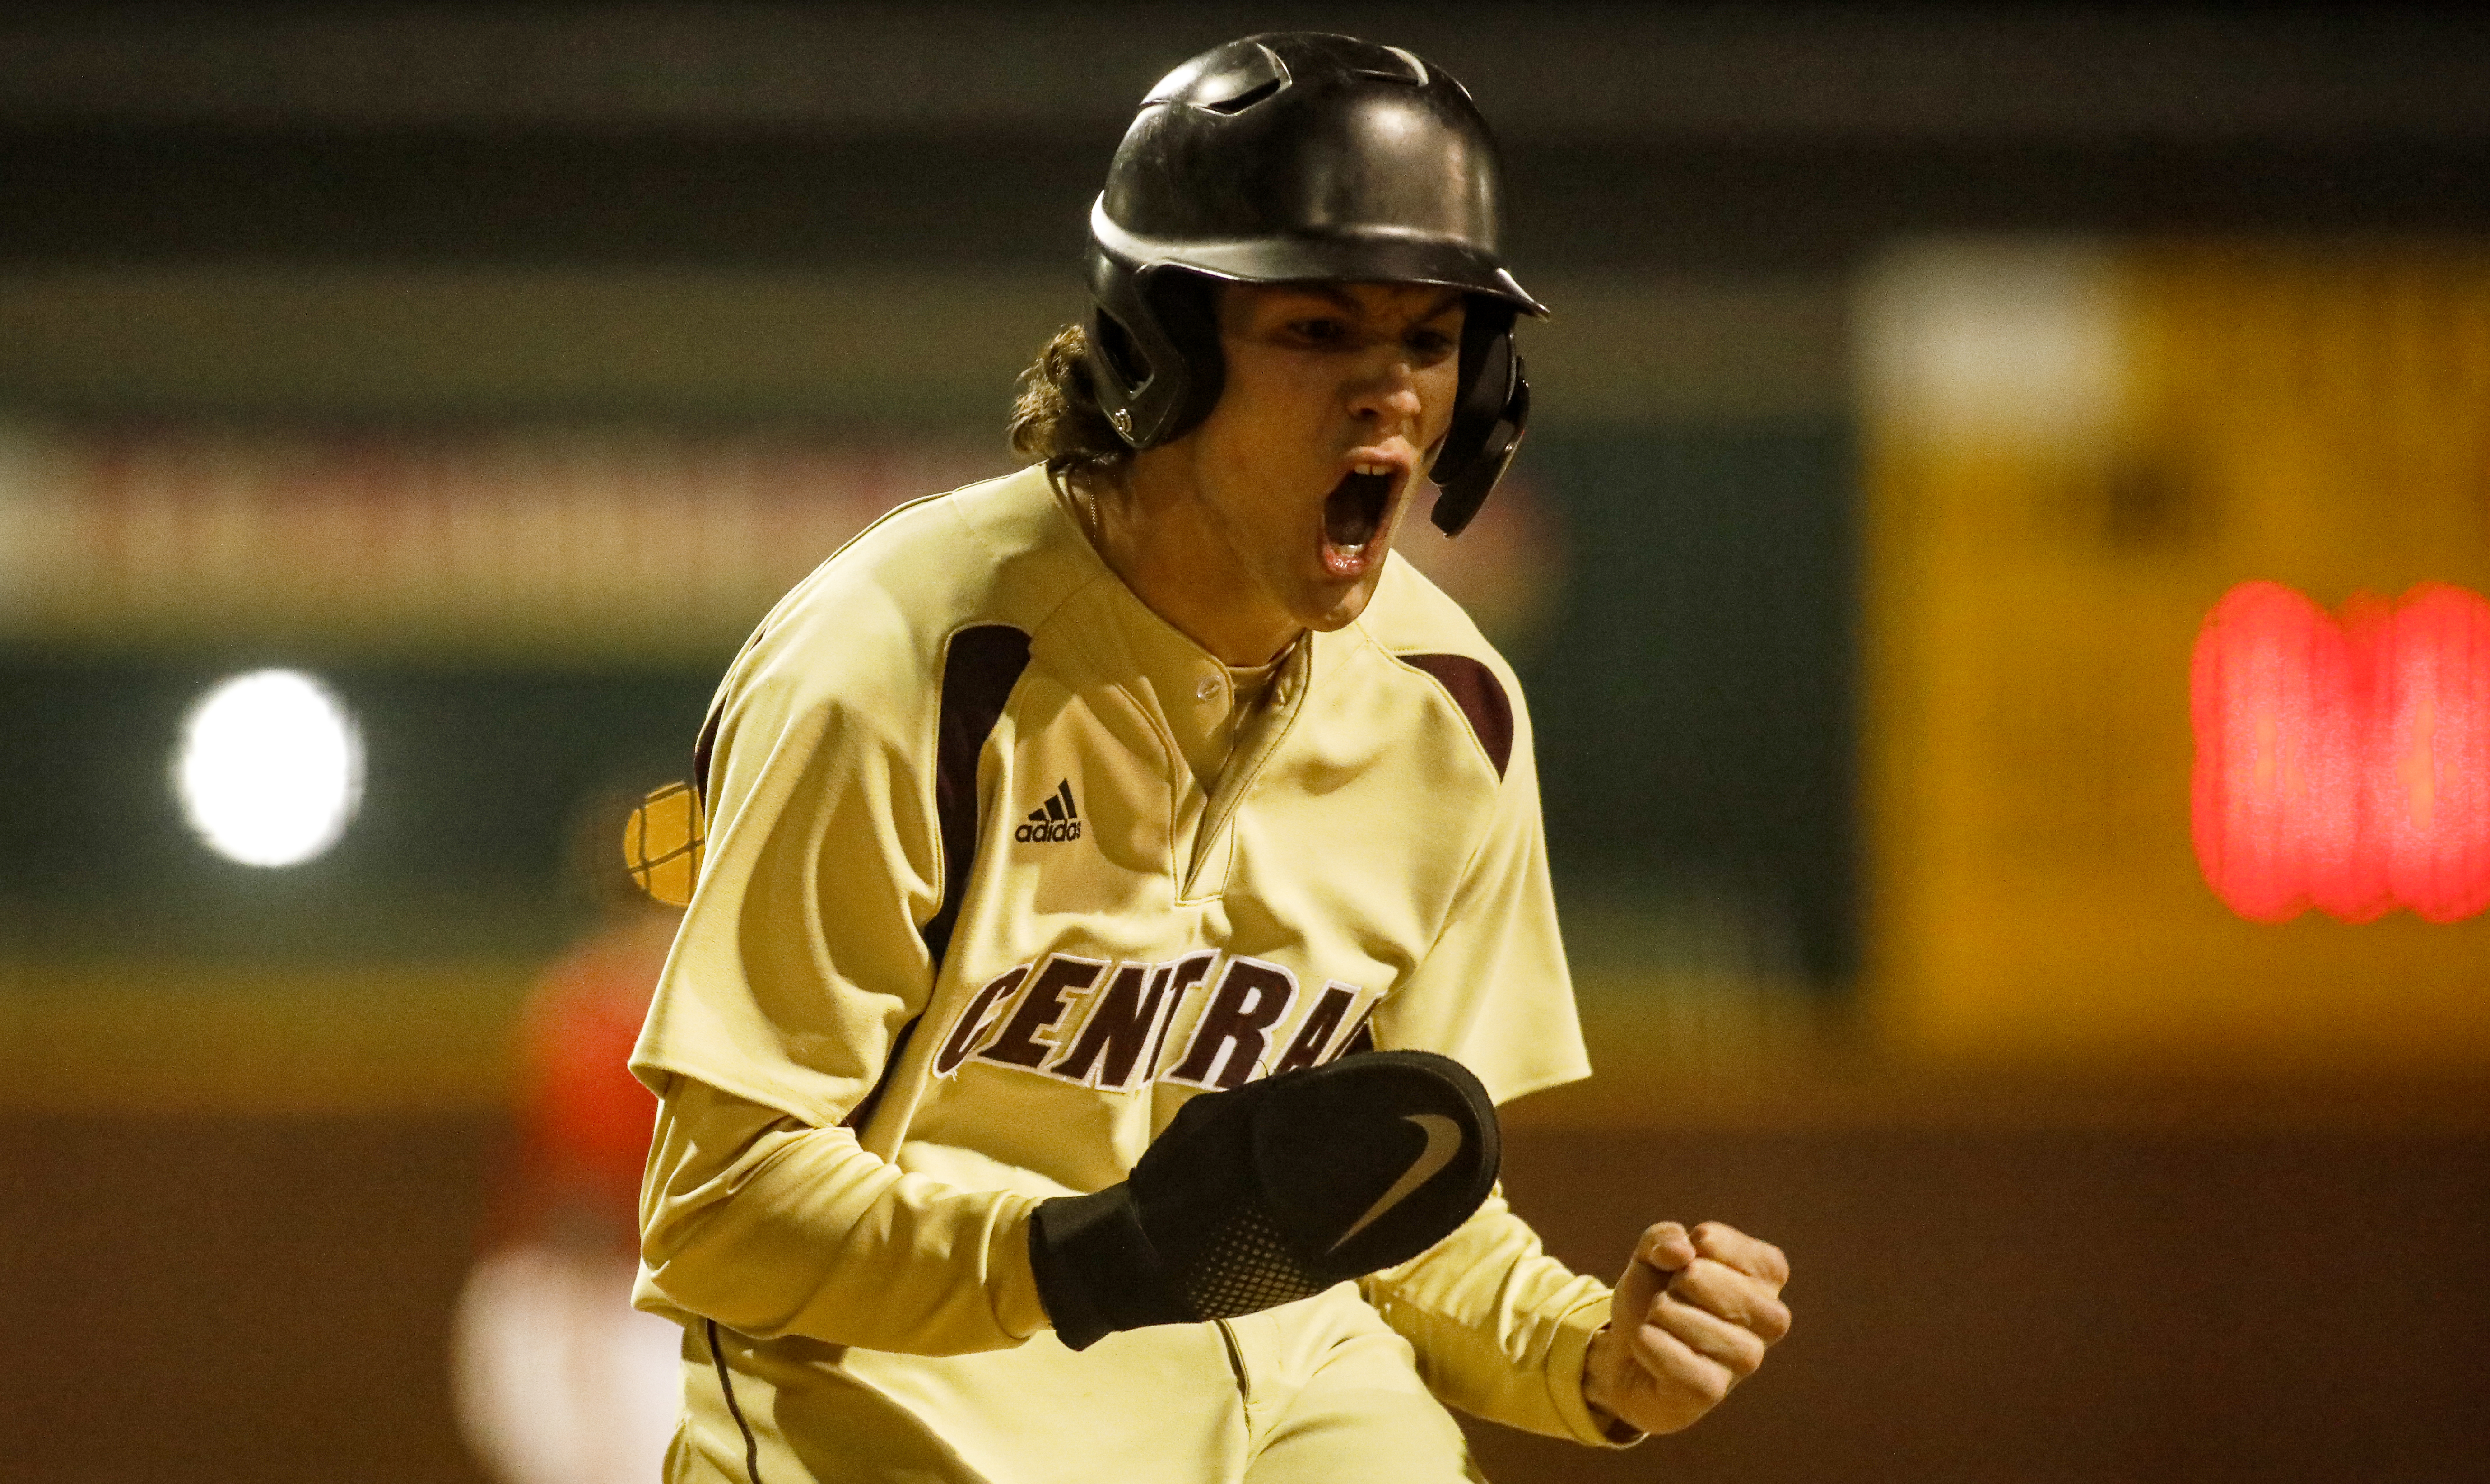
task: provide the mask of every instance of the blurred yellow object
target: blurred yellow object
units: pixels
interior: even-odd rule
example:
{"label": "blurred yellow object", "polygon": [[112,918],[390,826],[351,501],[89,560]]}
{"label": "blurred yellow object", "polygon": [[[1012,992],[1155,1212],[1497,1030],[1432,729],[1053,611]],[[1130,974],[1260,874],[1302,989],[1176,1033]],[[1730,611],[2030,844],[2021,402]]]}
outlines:
{"label": "blurred yellow object", "polygon": [[686,783],[675,782],[651,791],[631,814],[625,826],[622,846],[624,861],[634,883],[656,901],[673,907],[686,907],[698,879],[705,848],[705,824],[700,796]]}
{"label": "blurred yellow object", "polygon": [[2402,914],[2360,927],[2312,917],[2270,927],[2226,912],[2200,877],[2189,847],[2189,650],[2204,617],[2234,583],[2263,577],[2335,603],[2357,589],[2396,594],[2427,579],[2481,590],[2490,579],[2490,247],[2227,243],[2100,247],[1941,246],[1898,254],[1868,280],[1859,315],[1868,447],[1865,661],[1870,858],[1868,969],[1878,1025],[1896,1051],[1957,1060],[2273,1070],[2490,1068],[2490,917],[2433,926]]}

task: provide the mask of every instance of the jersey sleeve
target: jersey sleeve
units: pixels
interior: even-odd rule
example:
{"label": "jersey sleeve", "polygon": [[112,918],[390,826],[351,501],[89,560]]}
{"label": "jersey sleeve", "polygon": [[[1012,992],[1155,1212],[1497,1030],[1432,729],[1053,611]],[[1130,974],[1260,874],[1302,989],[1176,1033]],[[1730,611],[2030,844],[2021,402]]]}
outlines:
{"label": "jersey sleeve", "polygon": [[1555,912],[1526,716],[1516,708],[1517,734],[1488,824],[1476,846],[1442,930],[1425,957],[1374,1013],[1375,1044],[1388,1049],[1424,1049],[1451,1056],[1474,1071],[1498,1103],[1590,1075]]}
{"label": "jersey sleeve", "polygon": [[1598,1446],[1626,1446],[1643,1435],[1619,1423],[1604,1427],[1582,1395],[1583,1372],[1591,1338],[1607,1320],[1610,1289],[1593,1278],[1576,1274],[1544,1251],[1534,1231],[1509,1208],[1499,1186],[1474,1215],[1444,1241],[1408,1263],[1372,1275],[1360,1283],[1363,1294],[1388,1324],[1411,1343],[1423,1382],[1439,1400],[1473,1414],[1520,1429]]}
{"label": "jersey sleeve", "polygon": [[630,1064],[660,1101],[641,1199],[641,1306],[680,1319],[698,1316],[763,1339],[790,1335],[900,1353],[942,1355],[1013,1347],[1046,1324],[1026,1255],[1028,1197],[963,1189],[899,1170],[841,1125],[870,1095],[932,995],[936,964],[925,927],[941,910],[943,860],[933,799],[936,674],[872,595],[848,591],[835,610],[836,633],[820,630],[827,605],[796,610],[787,631],[763,631],[721,686],[703,791],[709,806],[708,853]]}
{"label": "jersey sleeve", "polygon": [[709,1318],[756,1339],[794,1335],[884,1351],[941,1355],[1010,1348],[1048,1324],[1027,1254],[1029,1197],[1002,1191],[969,1192],[901,1170],[859,1147],[848,1129],[812,1125],[688,1079],[667,1078],[642,1202],[643,1266],[636,1303],[655,1312]]}
{"label": "jersey sleeve", "polygon": [[926,1007],[934,968],[920,926],[939,907],[941,862],[926,778],[933,722],[923,699],[936,684],[901,642],[875,642],[870,610],[860,615],[857,641],[825,655],[824,645],[757,641],[721,687],[705,793],[709,818],[707,856],[633,1057],[633,1069],[655,1090],[666,1073],[694,1080],[821,1126],[838,1124],[873,1089],[903,1028]]}

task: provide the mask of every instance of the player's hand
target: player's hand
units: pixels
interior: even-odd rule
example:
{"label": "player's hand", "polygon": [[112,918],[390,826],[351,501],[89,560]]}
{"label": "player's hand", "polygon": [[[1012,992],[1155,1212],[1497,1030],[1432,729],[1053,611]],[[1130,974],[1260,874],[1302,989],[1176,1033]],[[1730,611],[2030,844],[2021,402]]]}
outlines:
{"label": "player's hand", "polygon": [[1696,1420],[1757,1369],[1768,1347],[1787,1333],[1791,1316],[1778,1296],[1790,1272],[1781,1250],[1721,1223],[1705,1223],[1689,1230],[1665,1221],[1645,1230],[1612,1297],[1609,1322],[1591,1341],[1584,1371],[1583,1393],[1597,1415],[1647,1433],[1676,1432]]}

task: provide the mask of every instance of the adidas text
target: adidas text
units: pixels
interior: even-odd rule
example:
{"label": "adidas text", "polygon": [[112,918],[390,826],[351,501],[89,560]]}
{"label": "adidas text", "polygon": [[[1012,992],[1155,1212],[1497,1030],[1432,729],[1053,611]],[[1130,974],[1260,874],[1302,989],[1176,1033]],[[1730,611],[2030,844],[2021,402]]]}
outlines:
{"label": "adidas text", "polygon": [[1017,828],[1013,837],[1021,843],[1048,843],[1081,839],[1083,824],[1068,780],[1061,781],[1042,805],[1029,811],[1026,822]]}

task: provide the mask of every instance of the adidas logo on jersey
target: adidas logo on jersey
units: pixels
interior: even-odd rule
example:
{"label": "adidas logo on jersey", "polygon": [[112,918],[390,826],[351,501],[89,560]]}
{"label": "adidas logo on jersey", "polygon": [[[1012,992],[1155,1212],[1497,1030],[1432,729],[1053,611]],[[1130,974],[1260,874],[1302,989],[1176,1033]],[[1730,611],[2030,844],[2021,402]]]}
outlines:
{"label": "adidas logo on jersey", "polygon": [[1081,837],[1083,826],[1067,780],[1062,780],[1041,807],[1029,811],[1024,824],[1015,829],[1014,840],[1025,843],[1044,843],[1076,840]]}

